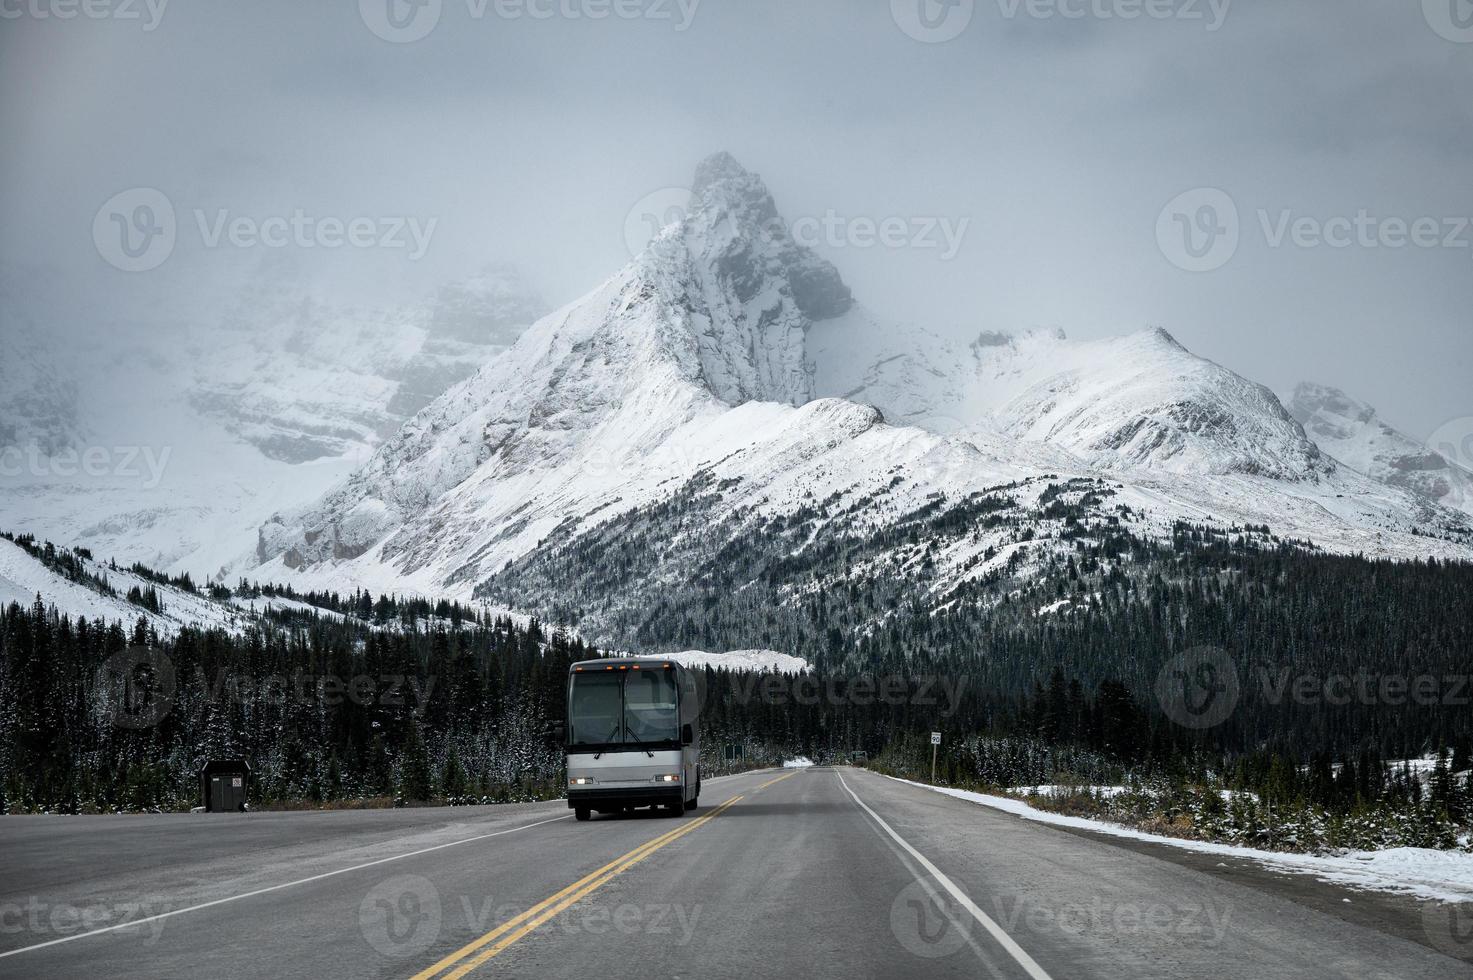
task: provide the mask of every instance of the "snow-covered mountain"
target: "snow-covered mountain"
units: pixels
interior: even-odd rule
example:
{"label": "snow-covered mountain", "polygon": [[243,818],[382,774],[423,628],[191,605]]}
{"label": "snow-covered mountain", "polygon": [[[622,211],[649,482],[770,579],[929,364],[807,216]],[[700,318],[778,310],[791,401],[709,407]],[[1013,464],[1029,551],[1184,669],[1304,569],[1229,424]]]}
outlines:
{"label": "snow-covered mountain", "polygon": [[964,348],[928,332],[886,326],[858,308],[849,315],[821,326],[810,339],[822,393],[876,405],[890,420],[943,432],[980,430],[1064,450],[1085,467],[1113,471],[1140,469],[1181,474],[1253,474],[1287,480],[1313,480],[1333,469],[1272,392],[1188,351],[1164,330],[1156,328],[1125,336],[1084,342],[1069,341],[1062,331],[1036,331],[1019,336],[985,331]]}
{"label": "snow-covered mountain", "polygon": [[1426,501],[1461,510],[1473,516],[1473,473],[1455,464],[1417,440],[1384,422],[1371,405],[1353,398],[1338,388],[1307,382],[1297,385],[1289,404],[1290,411],[1322,449],[1343,464],[1382,483],[1410,491]]}
{"label": "snow-covered mountain", "polygon": [[[1187,351],[1162,331],[1075,344],[1056,334],[984,335],[966,349],[880,323],[857,304],[832,265],[794,242],[762,180],[722,153],[699,166],[687,215],[600,288],[532,326],[513,347],[415,417],[359,471],[313,506],[280,513],[260,530],[257,574],[320,585],[494,596],[577,609],[647,603],[660,591],[704,580],[724,541],[752,544],[780,528],[806,531],[783,549],[832,548],[835,535],[878,537],[928,509],[970,501],[1010,517],[978,526],[921,556],[911,538],[888,549],[882,563],[923,562],[944,585],[986,576],[1016,560],[1023,524],[1062,525],[1058,504],[1144,536],[1168,537],[1177,521],[1260,526],[1334,551],[1402,555],[1470,555],[1467,524],[1326,459],[1271,392]],[[568,576],[583,545],[630,577],[593,585]]]}

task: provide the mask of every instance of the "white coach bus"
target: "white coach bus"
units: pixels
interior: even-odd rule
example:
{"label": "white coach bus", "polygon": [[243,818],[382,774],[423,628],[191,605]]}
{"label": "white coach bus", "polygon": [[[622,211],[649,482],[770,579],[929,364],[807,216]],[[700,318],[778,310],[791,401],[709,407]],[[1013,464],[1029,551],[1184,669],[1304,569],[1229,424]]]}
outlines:
{"label": "white coach bus", "polygon": [[694,676],[682,664],[657,658],[595,660],[573,664],[569,671],[567,724],[565,730],[569,805],[579,821],[589,820],[593,812],[607,814],[648,806],[677,815],[695,809],[700,789],[699,752],[699,702]]}

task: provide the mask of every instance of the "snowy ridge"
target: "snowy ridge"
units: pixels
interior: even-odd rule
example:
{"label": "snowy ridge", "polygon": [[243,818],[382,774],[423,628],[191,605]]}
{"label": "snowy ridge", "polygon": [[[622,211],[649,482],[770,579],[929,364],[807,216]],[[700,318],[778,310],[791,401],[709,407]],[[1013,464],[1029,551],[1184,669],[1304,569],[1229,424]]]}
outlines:
{"label": "snowy ridge", "polygon": [[1286,480],[1315,480],[1333,468],[1270,391],[1188,351],[1162,329],[1149,329],[1122,337],[1082,342],[1069,341],[1061,331],[1038,331],[1018,336],[986,332],[963,349],[928,332],[883,325],[861,309],[819,328],[811,341],[820,364],[821,392],[874,404],[890,419],[942,432],[982,430],[1014,439],[1049,445],[1071,455],[1081,466],[1117,472],[1139,469],[1179,474],[1251,474]]}
{"label": "snowy ridge", "polygon": [[1428,503],[1438,504],[1473,515],[1473,473],[1451,462],[1427,446],[1384,422],[1371,405],[1353,398],[1337,388],[1305,382],[1297,386],[1288,408],[1320,447],[1343,464],[1379,482],[1410,491]]}
{"label": "snowy ridge", "polygon": [[[256,618],[205,597],[153,581],[127,570],[110,568],[104,563],[83,559],[87,572],[105,579],[117,595],[110,596],[81,582],[70,581],[48,568],[39,560],[11,541],[0,539],[0,606],[16,603],[29,608],[39,597],[46,606],[54,606],[65,615],[132,626],[141,616],[163,638],[175,637],[183,627],[218,628],[239,632]],[[125,597],[131,588],[154,589],[160,597],[163,612],[156,613],[129,602]]]}
{"label": "snowy ridge", "polygon": [[801,658],[771,650],[742,650],[719,653],[692,650],[656,654],[660,658],[675,661],[688,667],[699,668],[709,667],[741,672],[798,674],[808,670],[810,665]]}

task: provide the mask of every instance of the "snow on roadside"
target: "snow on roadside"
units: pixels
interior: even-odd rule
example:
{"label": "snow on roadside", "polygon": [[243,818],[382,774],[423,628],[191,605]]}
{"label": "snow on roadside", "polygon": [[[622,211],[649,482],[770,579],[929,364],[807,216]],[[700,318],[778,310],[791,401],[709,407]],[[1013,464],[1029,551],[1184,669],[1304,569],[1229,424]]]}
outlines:
{"label": "snow on roadside", "polygon": [[799,769],[814,767],[814,762],[810,759],[804,756],[800,756],[784,761],[783,766],[784,769]]}
{"label": "snow on roadside", "polygon": [[886,776],[903,783],[1016,815],[1026,820],[1170,846],[1192,851],[1255,861],[1275,871],[1313,876],[1324,882],[1369,890],[1391,892],[1444,902],[1473,902],[1473,853],[1418,848],[1398,848],[1379,851],[1355,851],[1334,855],[1315,855],[1274,852],[1238,846],[1165,837],[1106,822],[1037,810],[1022,801],[962,790],[935,786]]}

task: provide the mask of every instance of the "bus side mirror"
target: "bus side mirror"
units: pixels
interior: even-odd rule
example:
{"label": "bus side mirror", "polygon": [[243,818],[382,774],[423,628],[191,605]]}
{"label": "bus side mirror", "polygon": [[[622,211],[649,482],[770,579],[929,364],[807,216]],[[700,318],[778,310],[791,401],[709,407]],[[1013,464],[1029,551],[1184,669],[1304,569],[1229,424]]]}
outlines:
{"label": "bus side mirror", "polygon": [[684,746],[692,745],[694,741],[694,733],[693,726],[689,723],[682,725],[681,734],[681,744]]}
{"label": "bus side mirror", "polygon": [[544,738],[550,741],[561,743],[566,742],[566,723],[558,722],[550,725],[543,733]]}

